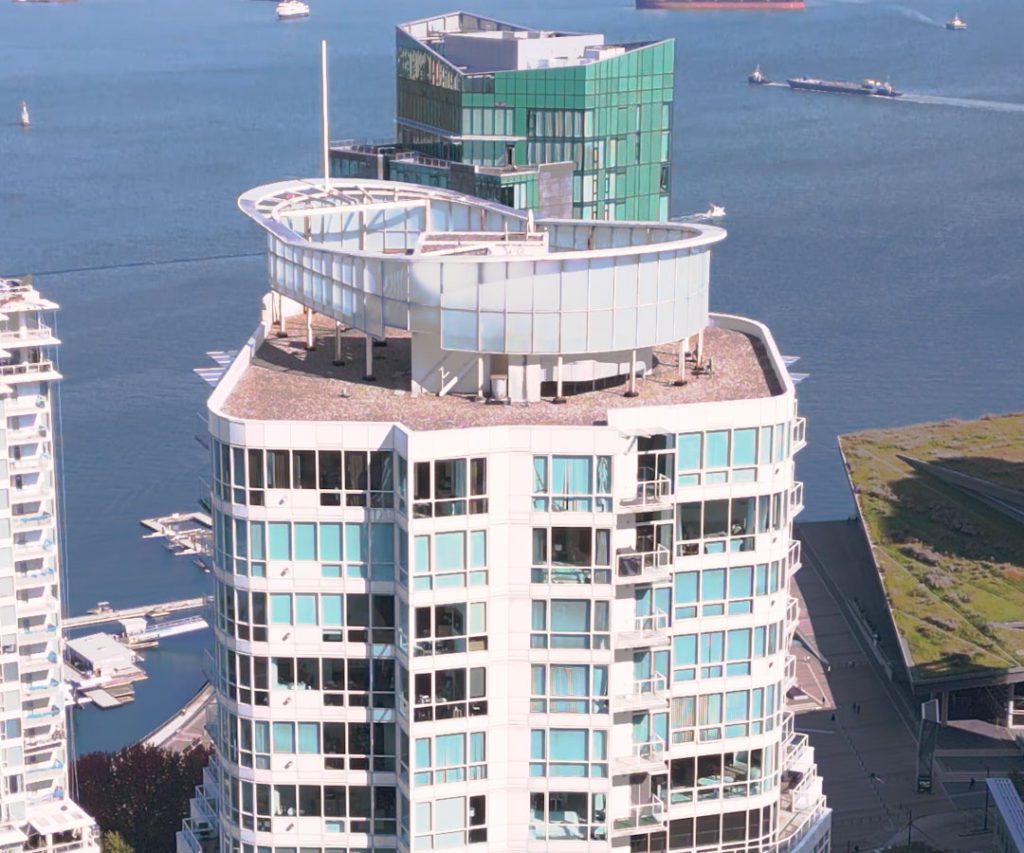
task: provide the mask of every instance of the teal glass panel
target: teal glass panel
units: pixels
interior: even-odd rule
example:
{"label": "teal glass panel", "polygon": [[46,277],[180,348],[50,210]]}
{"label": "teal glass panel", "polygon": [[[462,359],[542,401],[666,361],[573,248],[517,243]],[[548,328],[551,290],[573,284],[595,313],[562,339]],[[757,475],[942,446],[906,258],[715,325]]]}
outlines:
{"label": "teal glass panel", "polygon": [[320,752],[319,743],[319,723],[301,722],[298,725],[298,745],[300,753],[309,754],[316,754]]}
{"label": "teal glass panel", "polygon": [[313,523],[296,523],[294,526],[295,548],[295,560],[312,561],[317,559],[316,552],[316,525]]}
{"label": "teal glass panel", "polygon": [[696,602],[698,599],[698,581],[699,573],[695,572],[682,572],[676,574],[674,580],[674,599],[676,604],[684,604]]}
{"label": "teal glass panel", "polygon": [[752,596],[753,592],[753,567],[749,566],[729,568],[729,598],[744,598]]}
{"label": "teal glass panel", "polygon": [[416,536],[414,542],[414,555],[413,568],[415,573],[420,574],[429,573],[431,565],[430,556],[430,536]]}
{"label": "teal glass panel", "polygon": [[333,523],[323,523],[319,525],[320,539],[320,559],[324,561],[341,561],[343,557],[342,540],[342,525]]}
{"label": "teal glass panel", "polygon": [[706,451],[705,468],[720,468],[729,466],[729,430],[707,432],[706,441]]}
{"label": "teal glass panel", "polygon": [[736,629],[728,631],[728,641],[727,645],[728,655],[728,660],[732,661],[748,659],[751,655],[751,629]]}
{"label": "teal glass panel", "polygon": [[264,522],[250,522],[249,537],[251,559],[262,560],[266,558],[265,547],[265,537]]}
{"label": "teal glass panel", "polygon": [[757,461],[757,428],[735,430],[733,434],[733,466],[755,465]]}
{"label": "teal glass panel", "polygon": [[365,523],[347,523],[345,527],[345,548],[348,562],[365,562],[367,558],[367,532]]}
{"label": "teal glass panel", "polygon": [[371,559],[374,564],[381,563],[394,564],[394,525],[390,523],[372,523],[371,528]]}
{"label": "teal glass panel", "polygon": [[325,626],[339,626],[343,625],[343,596],[340,594],[323,594],[320,596],[322,623]]}
{"label": "teal glass panel", "polygon": [[270,594],[271,608],[271,624],[292,624],[291,598],[291,594]]}
{"label": "teal glass panel", "polygon": [[295,749],[294,736],[294,724],[283,722],[275,722],[272,724],[274,753],[294,753]]}
{"label": "teal glass panel", "polygon": [[455,571],[465,569],[465,533],[460,531],[455,532],[439,533],[435,535],[435,548],[436,572]]}
{"label": "teal glass panel", "polygon": [[272,522],[268,524],[269,530],[269,558],[273,560],[287,560],[291,559],[290,525],[286,523]]}
{"label": "teal glass panel", "polygon": [[677,468],[681,471],[699,470],[701,465],[702,433],[679,434],[677,446]]}
{"label": "teal glass panel", "polygon": [[587,749],[588,731],[584,729],[553,729],[549,731],[548,744],[550,761],[585,761],[587,757]]}
{"label": "teal glass panel", "polygon": [[295,625],[317,625],[317,596],[314,594],[307,594],[295,593]]}
{"label": "teal glass panel", "polygon": [[692,665],[696,663],[697,655],[697,636],[692,634],[690,635],[680,635],[673,638],[673,651],[674,665],[678,666],[685,665]]}
{"label": "teal glass panel", "polygon": [[702,601],[715,601],[724,599],[726,596],[726,577],[724,569],[712,569],[703,571],[702,584]]}

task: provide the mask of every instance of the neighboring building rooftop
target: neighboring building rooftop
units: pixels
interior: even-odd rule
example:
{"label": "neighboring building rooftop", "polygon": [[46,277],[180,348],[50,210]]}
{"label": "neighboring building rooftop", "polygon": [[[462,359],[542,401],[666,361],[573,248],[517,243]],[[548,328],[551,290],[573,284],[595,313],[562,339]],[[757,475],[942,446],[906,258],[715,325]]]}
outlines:
{"label": "neighboring building rooftop", "polygon": [[455,12],[401,24],[400,29],[463,73],[468,74],[564,67],[588,64],[623,54],[629,50],[649,43],[634,45],[607,45],[603,34],[540,30],[533,29],[463,12]]}
{"label": "neighboring building rooftop", "polygon": [[1024,680],[1024,528],[1015,520],[1012,497],[1024,502],[1020,487],[1024,479],[1024,413],[965,421],[955,420],[841,436],[840,442],[912,680],[926,684],[930,679],[968,676],[1017,681]]}
{"label": "neighboring building rooftop", "polygon": [[314,352],[305,351],[305,325],[299,316],[288,325],[289,338],[268,338],[226,399],[222,413],[234,418],[265,420],[395,421],[415,430],[520,424],[553,425],[589,425],[605,420],[611,409],[713,402],[767,397],[783,392],[763,342],[741,332],[713,326],[704,332],[704,354],[712,359],[713,373],[694,377],[690,364],[687,385],[677,388],[673,383],[678,377],[678,350],[668,347],[656,350],[659,363],[637,386],[639,397],[626,398],[626,383],[568,396],[566,404],[556,405],[548,399],[529,404],[486,404],[463,394],[413,396],[409,393],[410,336],[389,334],[386,347],[374,350],[375,383],[363,381],[363,336],[350,332],[344,335],[345,366],[332,366],[334,323],[319,316],[314,321],[318,344]]}

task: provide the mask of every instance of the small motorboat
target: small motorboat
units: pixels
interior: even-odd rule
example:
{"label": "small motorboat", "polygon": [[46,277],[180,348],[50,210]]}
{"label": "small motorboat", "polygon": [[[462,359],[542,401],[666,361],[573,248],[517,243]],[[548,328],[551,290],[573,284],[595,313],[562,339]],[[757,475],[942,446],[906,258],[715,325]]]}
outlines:
{"label": "small motorboat", "polygon": [[704,216],[709,219],[714,219],[726,217],[726,212],[725,207],[711,202],[708,209],[705,213]]}
{"label": "small motorboat", "polygon": [[26,101],[21,101],[20,106],[20,116],[19,118],[20,126],[26,128],[30,127],[31,123],[28,107]]}
{"label": "small motorboat", "polygon": [[761,71],[760,67],[758,64],[753,72],[747,76],[747,83],[753,85],[765,85],[771,82]]}
{"label": "small motorboat", "polygon": [[308,17],[310,13],[310,6],[302,0],[283,0],[276,5],[276,13],[279,20],[287,20]]}
{"label": "small motorboat", "polygon": [[958,31],[967,29],[967,24],[959,17],[958,13],[954,13],[953,17],[945,22],[945,28],[948,30]]}

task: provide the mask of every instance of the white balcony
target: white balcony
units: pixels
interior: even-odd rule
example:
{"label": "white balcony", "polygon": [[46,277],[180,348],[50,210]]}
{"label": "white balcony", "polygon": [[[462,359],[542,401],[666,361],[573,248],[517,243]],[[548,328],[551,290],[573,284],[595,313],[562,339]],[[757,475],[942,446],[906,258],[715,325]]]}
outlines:
{"label": "white balcony", "polygon": [[793,484],[789,494],[789,506],[790,510],[789,514],[791,518],[800,513],[804,508],[803,494],[804,494],[804,483],[798,481]]}
{"label": "white balcony", "polygon": [[52,497],[53,491],[47,482],[40,481],[20,488],[16,488],[9,490],[9,498],[12,505],[39,501]]}
{"label": "white balcony", "polygon": [[674,490],[672,481],[665,476],[658,476],[657,478],[638,482],[635,496],[631,498],[625,498],[619,504],[624,511],[638,512],[654,511],[671,507]]}
{"label": "white balcony", "polygon": [[16,349],[30,347],[38,347],[55,346],[60,344],[60,340],[54,336],[52,328],[41,324],[34,328],[20,328],[15,330],[0,332],[0,348],[7,349]]}
{"label": "white balcony", "polygon": [[792,424],[792,435],[791,452],[794,454],[806,446],[806,417],[797,417]]}
{"label": "white balcony", "polygon": [[15,543],[13,558],[15,563],[43,559],[56,553],[54,544],[45,540],[39,540],[29,543]]}
{"label": "white balcony", "polygon": [[802,565],[801,557],[802,553],[801,540],[793,540],[790,546],[788,555],[789,571],[791,575],[796,573]]}
{"label": "white balcony", "polygon": [[8,400],[5,406],[5,412],[9,416],[39,412],[47,412],[49,409],[49,401],[47,396],[43,395],[29,394]]}
{"label": "white balcony", "polygon": [[24,643],[29,642],[42,642],[52,637],[55,637],[57,633],[56,625],[43,623],[24,628],[20,628],[18,631],[19,642]]}
{"label": "white balcony", "polygon": [[668,614],[662,611],[656,611],[651,614],[636,617],[632,630],[617,633],[617,646],[623,649],[645,647],[657,647],[670,645],[671,640],[670,627]]}
{"label": "white balcony", "polygon": [[622,774],[661,772],[665,770],[667,755],[667,746],[664,740],[657,738],[641,743],[634,743],[630,755],[615,758],[615,773]]}
{"label": "white balcony", "polygon": [[15,576],[15,588],[20,591],[54,583],[56,580],[56,570],[52,567],[26,572],[17,572]]}
{"label": "white balcony", "polygon": [[44,426],[31,426],[7,431],[7,440],[8,446],[32,444],[48,440],[50,436],[49,430]]}
{"label": "white balcony", "polygon": [[632,835],[639,832],[664,829],[667,816],[664,802],[656,796],[652,795],[649,802],[640,804],[633,804],[627,817],[613,819],[612,836]]}
{"label": "white balcony", "polygon": [[667,577],[672,572],[672,554],[670,549],[659,545],[656,550],[639,552],[631,549],[621,549],[618,554],[618,563],[617,580],[623,584],[632,584],[643,583]]}
{"label": "white balcony", "polygon": [[792,596],[787,596],[786,621],[788,625],[793,625],[798,621],[800,614],[799,600]]}
{"label": "white balcony", "polygon": [[22,533],[52,527],[54,520],[50,512],[46,511],[12,516],[12,526],[15,532]]}
{"label": "white balcony", "polygon": [[31,455],[9,460],[9,469],[12,473],[19,474],[31,473],[50,469],[52,465],[52,458],[50,454],[46,452],[39,452]]}
{"label": "white balcony", "polygon": [[4,365],[0,365],[0,382],[10,385],[21,382],[30,382],[53,381],[61,379],[61,375],[56,370],[51,361],[45,359],[37,362],[24,362]]}
{"label": "white balcony", "polygon": [[666,705],[668,697],[668,686],[666,677],[661,674],[655,674],[647,678],[634,680],[631,692],[618,696],[614,707],[615,711],[629,710],[634,711],[655,709]]}

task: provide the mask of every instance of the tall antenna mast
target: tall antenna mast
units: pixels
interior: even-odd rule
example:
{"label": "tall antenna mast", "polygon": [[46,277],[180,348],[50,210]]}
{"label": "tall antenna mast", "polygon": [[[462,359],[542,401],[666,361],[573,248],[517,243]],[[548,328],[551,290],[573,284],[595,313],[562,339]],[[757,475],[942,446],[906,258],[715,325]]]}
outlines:
{"label": "tall antenna mast", "polygon": [[324,38],[321,42],[321,76],[322,102],[321,106],[322,114],[322,160],[325,192],[329,191],[330,183],[329,135],[328,100],[327,42]]}

